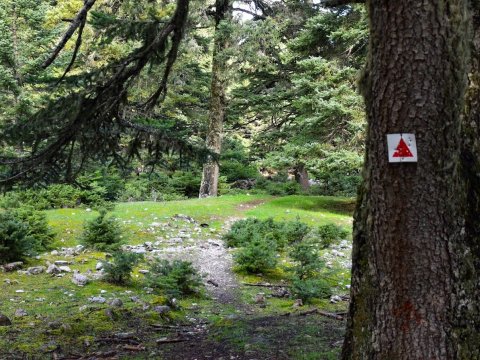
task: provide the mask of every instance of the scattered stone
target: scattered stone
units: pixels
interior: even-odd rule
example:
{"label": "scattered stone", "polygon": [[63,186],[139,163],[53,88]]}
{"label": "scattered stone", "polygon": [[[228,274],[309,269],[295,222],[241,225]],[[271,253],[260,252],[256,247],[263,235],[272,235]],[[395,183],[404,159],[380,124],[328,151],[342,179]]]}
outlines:
{"label": "scattered stone", "polygon": [[149,270],[143,269],[139,270],[138,272],[142,274],[146,274],[149,273]]}
{"label": "scattered stone", "polygon": [[86,212],[90,212],[93,210],[91,208],[87,208],[86,211]]}
{"label": "scattered stone", "polygon": [[59,321],[52,321],[47,324],[47,327],[51,329],[59,329],[62,325],[63,324]]}
{"label": "scattered stone", "polygon": [[43,266],[37,266],[35,267],[31,267],[27,269],[28,274],[33,275],[37,275],[42,273],[45,272],[46,268]]}
{"label": "scattered stone", "polygon": [[26,311],[23,309],[17,309],[15,312],[15,316],[18,317],[23,317],[28,315]]}
{"label": "scattered stone", "polygon": [[60,266],[65,266],[71,264],[71,262],[63,260],[58,260],[54,262],[55,265]]}
{"label": "scattered stone", "polygon": [[274,297],[281,298],[286,298],[290,296],[290,294],[288,290],[284,288],[280,288],[276,290],[272,293],[273,298]]}
{"label": "scattered stone", "polygon": [[64,272],[68,273],[72,272],[71,268],[68,266],[59,266],[59,270],[62,272]]}
{"label": "scattered stone", "polygon": [[53,250],[53,252],[52,250],[50,254],[54,256],[57,256],[59,254],[58,250]]}
{"label": "scattered stone", "polygon": [[55,275],[61,273],[61,270],[54,264],[50,264],[47,269],[45,273]]}
{"label": "scattered stone", "polygon": [[205,223],[201,223],[200,226],[202,228],[208,228],[209,226],[209,224]]}
{"label": "scattered stone", "polygon": [[5,315],[0,313],[0,326],[8,326],[12,325],[12,323],[10,319],[6,316]]}
{"label": "scattered stone", "polygon": [[334,304],[343,300],[342,299],[341,297],[337,295],[334,295],[330,297],[330,303]]}
{"label": "scattered stone", "polygon": [[147,294],[152,294],[153,292],[153,288],[145,287],[144,289]]}
{"label": "scattered stone", "polygon": [[168,306],[165,305],[161,306],[156,306],[154,307],[154,311],[156,311],[159,315],[165,314],[171,311],[171,308]]}
{"label": "scattered stone", "polygon": [[259,293],[255,295],[255,299],[254,300],[256,304],[265,304],[265,293]]}
{"label": "scattered stone", "polygon": [[96,296],[88,298],[88,301],[92,303],[105,303],[106,301],[106,299],[104,297],[100,296],[94,297]]}
{"label": "scattered stone", "polygon": [[153,250],[153,243],[151,242],[146,242],[145,241],[144,246],[146,249],[146,250],[151,251]]}
{"label": "scattered stone", "polygon": [[292,307],[296,308],[301,307],[303,306],[303,302],[302,299],[296,299],[294,302],[293,306]]}
{"label": "scattered stone", "polygon": [[88,283],[88,279],[86,276],[79,273],[78,270],[75,270],[73,275],[72,277],[72,281],[75,285],[79,286],[83,286],[87,284]]}
{"label": "scattered stone", "polygon": [[79,307],[79,312],[83,312],[87,310],[88,310],[89,306],[88,305],[84,305]]}
{"label": "scattered stone", "polygon": [[14,262],[12,263],[11,263],[3,265],[3,268],[5,272],[11,272],[22,268],[23,264],[23,262]]}
{"label": "scattered stone", "polygon": [[113,307],[122,307],[123,305],[123,303],[121,299],[117,298],[114,299],[109,301],[108,304]]}
{"label": "scattered stone", "polygon": [[100,290],[101,295],[102,294],[107,293],[107,291],[105,290]]}
{"label": "scattered stone", "polygon": [[25,291],[21,289],[14,291],[17,293],[25,293]]}
{"label": "scattered stone", "polygon": [[95,269],[98,271],[103,269],[103,262],[97,262]]}
{"label": "scattered stone", "polygon": [[105,311],[105,315],[113,321],[117,320],[118,318],[118,316],[112,308],[106,308]]}
{"label": "scattered stone", "polygon": [[70,332],[72,329],[71,325],[66,323],[64,324],[62,324],[60,328],[62,331],[63,332]]}

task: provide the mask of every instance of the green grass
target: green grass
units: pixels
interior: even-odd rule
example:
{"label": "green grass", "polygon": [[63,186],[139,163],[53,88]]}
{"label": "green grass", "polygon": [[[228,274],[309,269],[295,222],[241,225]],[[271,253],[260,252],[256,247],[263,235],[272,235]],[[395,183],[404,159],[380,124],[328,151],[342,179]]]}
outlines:
{"label": "green grass", "polygon": [[310,225],[321,225],[334,222],[339,225],[347,226],[351,226],[353,209],[355,200],[351,198],[330,197],[318,196],[286,196],[288,197],[277,198],[246,212],[246,215],[263,219],[272,217],[276,220],[282,220],[291,221],[297,219]]}
{"label": "green grass", "polygon": [[[47,352],[50,346],[61,343],[72,348],[81,349],[83,340],[113,331],[128,331],[132,321],[128,312],[138,317],[135,323],[145,324],[162,321],[155,312],[134,310],[140,306],[129,300],[131,296],[137,296],[147,303],[156,304],[158,296],[145,293],[142,276],[137,269],[133,274],[133,283],[126,287],[115,286],[101,281],[94,281],[82,288],[71,283],[71,273],[62,278],[44,274],[29,276],[12,273],[0,273],[0,311],[15,321],[12,327],[0,328],[0,348],[28,355]],[[277,198],[266,195],[234,195],[207,199],[195,199],[162,203],[147,202],[118,203],[111,214],[124,226],[126,243],[135,244],[152,241],[164,235],[165,231],[158,227],[154,229],[150,226],[153,222],[168,223],[176,229],[195,227],[184,222],[175,223],[169,220],[174,214],[183,214],[193,217],[196,221],[208,223],[209,227],[191,235],[203,239],[212,238],[211,230],[218,234],[226,219],[253,216],[261,218],[272,217],[277,220],[293,220],[297,218],[311,225],[318,225],[332,222],[350,227],[353,199],[326,197],[292,196]],[[77,245],[84,223],[98,215],[95,211],[78,208],[45,211],[49,222],[56,232],[55,247],[71,247]],[[216,322],[235,312],[235,308],[226,306],[221,308],[214,302],[208,299],[193,298],[181,300],[185,310],[171,316],[182,318],[187,314],[192,302],[200,305],[201,310],[196,316]],[[104,298],[121,298],[124,304],[119,320],[113,321],[105,316],[106,304],[92,304],[88,302],[88,297],[100,295],[101,290],[105,290]],[[85,272],[89,269],[94,269],[97,261],[104,259],[104,252],[89,252],[66,260],[74,261],[70,268]],[[269,316],[288,312],[294,300],[271,298],[266,309],[256,309],[256,315]],[[237,337],[240,346],[251,346],[261,353],[268,344],[276,345],[274,339],[264,342],[257,339],[252,343],[248,332],[250,325],[231,336],[233,343]],[[248,282],[279,281],[285,276],[280,270],[264,279],[251,275],[240,275],[240,281]],[[240,299],[254,308],[253,297],[263,289],[253,288],[241,289]],[[43,265],[47,262],[64,258],[47,253],[38,260],[30,258],[26,266]],[[48,330],[47,323],[55,319],[71,326],[66,330]],[[313,343],[299,359],[319,358]],[[13,317],[15,310],[20,308],[25,309],[29,315],[24,318]],[[327,353],[337,350],[326,347],[320,358],[328,359]],[[346,282],[348,274],[334,277]],[[78,311],[85,304],[94,310]],[[291,347],[296,349],[297,345],[292,337]],[[221,338],[226,335],[221,330],[217,335]],[[8,278],[13,284],[4,283]],[[21,288],[25,293],[16,293]],[[265,324],[251,324],[257,327]],[[329,306],[327,301],[322,305]]]}

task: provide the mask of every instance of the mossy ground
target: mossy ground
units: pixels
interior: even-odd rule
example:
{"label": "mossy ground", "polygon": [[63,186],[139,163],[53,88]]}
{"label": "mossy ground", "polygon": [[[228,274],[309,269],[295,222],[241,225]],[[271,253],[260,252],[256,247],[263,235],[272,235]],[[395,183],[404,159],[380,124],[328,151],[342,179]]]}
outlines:
{"label": "mossy ground", "polygon": [[[138,268],[133,273],[133,281],[127,286],[116,286],[100,281],[92,281],[84,287],[78,287],[71,282],[71,273],[61,278],[44,274],[27,276],[16,272],[0,274],[0,311],[12,319],[14,325],[0,328],[0,359],[47,359],[65,356],[77,358],[113,353],[119,358],[132,359],[138,358],[193,359],[245,358],[272,359],[336,359],[343,332],[344,322],[314,315],[302,316],[295,314],[315,307],[330,311],[345,311],[346,303],[331,304],[326,300],[321,300],[300,309],[292,309],[293,300],[268,297],[273,289],[242,286],[238,290],[238,304],[219,304],[207,296],[180,300],[181,310],[162,316],[149,309],[144,309],[142,304],[162,304],[163,298],[146,292]],[[347,226],[351,224],[351,199],[297,196],[280,197],[237,195],[218,198],[157,203],[150,202],[117,204],[112,214],[124,227],[126,244],[140,244],[167,235],[169,227],[151,227],[152,223],[167,223],[175,213],[190,216],[200,223],[206,223],[210,226],[194,235],[205,240],[221,232],[225,221],[234,217],[254,216],[290,220],[299,219],[310,224],[321,224],[331,222]],[[85,221],[96,216],[96,212],[83,209],[61,209],[47,212],[48,219],[57,234],[55,248],[76,246]],[[94,269],[97,262],[106,258],[102,252],[86,252],[74,257],[64,257],[47,253],[36,259],[30,259],[26,266],[45,265],[46,261],[65,260],[72,261],[71,268],[83,272]],[[345,286],[349,280],[349,271],[343,267],[341,260],[332,259],[331,284],[337,292],[345,293]],[[239,283],[278,282],[284,277],[282,269],[266,276],[238,275]],[[87,298],[101,295],[108,299],[120,298],[124,305],[120,308],[111,308],[106,304],[90,303]],[[164,337],[176,337],[179,329],[190,334],[185,342],[158,345],[155,340]],[[261,307],[254,302],[255,295],[261,291],[267,296],[266,307]],[[14,317],[16,309],[24,309],[28,315],[23,317]],[[129,333],[129,339],[119,340],[114,334]],[[57,320],[62,326],[51,326]],[[136,296],[141,302],[131,301]],[[128,349],[137,346],[137,350]]]}

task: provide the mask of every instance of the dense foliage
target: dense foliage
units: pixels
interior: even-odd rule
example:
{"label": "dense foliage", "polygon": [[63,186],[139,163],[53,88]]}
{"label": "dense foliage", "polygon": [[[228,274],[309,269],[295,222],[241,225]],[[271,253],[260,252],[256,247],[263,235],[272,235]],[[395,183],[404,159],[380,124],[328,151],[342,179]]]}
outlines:
{"label": "dense foliage", "polygon": [[123,240],[122,237],[122,230],[119,224],[115,218],[107,215],[107,210],[101,210],[99,216],[85,223],[83,231],[80,240],[82,244],[95,249],[105,251],[113,251],[118,250]]}

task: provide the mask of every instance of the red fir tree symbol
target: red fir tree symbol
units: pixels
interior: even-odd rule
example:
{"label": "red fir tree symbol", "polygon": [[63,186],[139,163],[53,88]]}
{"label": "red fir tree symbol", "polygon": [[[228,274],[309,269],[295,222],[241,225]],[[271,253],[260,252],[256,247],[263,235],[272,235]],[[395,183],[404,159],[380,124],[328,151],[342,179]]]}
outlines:
{"label": "red fir tree symbol", "polygon": [[403,138],[401,138],[395,150],[396,150],[393,155],[393,157],[403,157],[401,158],[408,157],[413,157],[413,155],[410,150],[408,146],[405,142]]}

